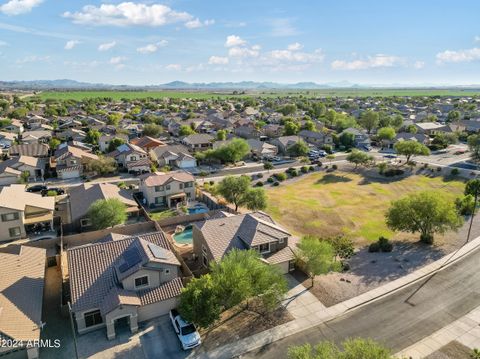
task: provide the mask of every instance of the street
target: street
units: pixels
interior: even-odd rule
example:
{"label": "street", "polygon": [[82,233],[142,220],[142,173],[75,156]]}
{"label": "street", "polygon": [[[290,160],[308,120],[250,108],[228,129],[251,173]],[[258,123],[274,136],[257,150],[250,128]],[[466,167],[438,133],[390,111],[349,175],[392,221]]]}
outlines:
{"label": "street", "polygon": [[465,258],[428,279],[406,288],[381,300],[369,304],[341,317],[313,328],[278,341],[240,357],[243,358],[285,358],[289,346],[307,343],[315,344],[322,341],[329,340],[339,343],[347,338],[356,337],[371,338],[381,342],[396,352],[411,345],[464,315],[480,304],[480,281],[477,276],[480,269],[479,249]]}

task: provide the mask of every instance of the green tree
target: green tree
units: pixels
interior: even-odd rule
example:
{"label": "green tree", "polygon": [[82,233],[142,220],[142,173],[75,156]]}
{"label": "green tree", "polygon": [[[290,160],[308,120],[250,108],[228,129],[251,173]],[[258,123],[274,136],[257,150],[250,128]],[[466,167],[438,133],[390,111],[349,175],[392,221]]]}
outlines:
{"label": "green tree", "polygon": [[143,134],[146,136],[154,137],[158,137],[163,131],[162,127],[160,125],[151,123],[152,124],[148,124],[144,125],[143,130]]}
{"label": "green tree", "polygon": [[219,290],[210,273],[197,278],[193,278],[183,290],[180,298],[179,311],[183,318],[188,321],[194,323],[200,327],[206,328],[219,319],[222,311],[217,294]]}
{"label": "green tree", "polygon": [[[239,206],[244,206],[250,209],[258,210],[266,208],[266,200],[264,190],[263,188],[252,189],[251,186],[250,178],[244,175],[238,177],[228,176],[218,183],[217,188],[218,194],[225,198],[226,202],[232,203],[235,207],[235,211],[237,211]],[[255,196],[260,196],[260,198],[256,200]]]}
{"label": "green tree", "polygon": [[387,141],[391,141],[395,138],[396,134],[395,129],[391,127],[383,127],[378,130],[377,135],[378,139],[383,143]]}
{"label": "green tree", "polygon": [[287,136],[294,135],[298,133],[300,129],[300,125],[292,120],[289,120],[284,123],[284,135]]}
{"label": "green tree", "polygon": [[54,138],[51,138],[49,142],[49,146],[52,151],[55,151],[57,148],[61,143],[62,142],[58,139],[53,137]]}
{"label": "green tree", "polygon": [[479,164],[480,160],[480,135],[470,135],[467,139],[467,143],[470,151],[471,153],[471,159]]}
{"label": "green tree", "polygon": [[266,161],[262,164],[264,165],[264,169],[268,171],[272,170],[274,167],[274,166],[271,162],[267,161]]}
{"label": "green tree", "polygon": [[96,229],[102,229],[110,227],[114,227],[116,225],[122,224],[126,221],[127,217],[126,208],[125,204],[116,198],[110,198],[103,200],[99,199],[92,203],[89,208],[87,213],[92,225]]}
{"label": "green tree", "polygon": [[120,121],[122,118],[122,114],[120,113],[112,113],[107,116],[107,123],[108,125],[112,125],[116,127],[119,125]]}
{"label": "green tree", "polygon": [[85,138],[85,142],[86,142],[93,145],[98,145],[99,138],[101,137],[101,133],[96,129],[94,129],[90,128],[87,133],[86,137]]}
{"label": "green tree", "polygon": [[473,207],[471,211],[471,215],[468,232],[467,237],[467,241],[469,241],[474,218],[475,214],[475,209],[477,208],[478,204],[478,198],[480,194],[480,179],[474,179],[468,181],[465,187],[464,193],[466,197],[467,196],[473,197]]}
{"label": "green tree", "polygon": [[306,236],[301,238],[300,242],[298,243],[297,259],[305,269],[311,280],[311,286],[314,287],[314,279],[317,275],[326,274],[332,271],[336,271],[340,270],[340,263],[335,261],[335,252],[334,247],[330,243],[311,236]]}
{"label": "green tree", "polygon": [[354,142],[355,138],[354,134],[353,134],[349,132],[344,132],[340,135],[339,139],[339,143],[347,149],[348,149],[354,146]]}
{"label": "green tree", "polygon": [[217,140],[220,141],[225,141],[227,137],[227,131],[222,129],[222,130],[217,131]]}
{"label": "green tree", "polygon": [[195,134],[195,130],[190,127],[191,126],[185,125],[181,125],[179,131],[179,136],[186,136],[190,135]]}
{"label": "green tree", "polygon": [[345,260],[351,258],[354,254],[355,249],[353,240],[343,235],[338,235],[330,238],[322,239],[328,242],[333,246],[335,255],[335,261],[338,257],[341,260]]}
{"label": "green tree", "polygon": [[111,152],[115,150],[120,146],[126,142],[123,139],[119,138],[116,137],[111,140],[108,145],[107,152]]}
{"label": "green tree", "polygon": [[406,132],[413,134],[416,134],[418,132],[418,128],[414,125],[412,124],[408,126],[407,125]]}
{"label": "green tree", "polygon": [[397,154],[406,156],[406,162],[408,163],[413,156],[418,155],[428,156],[430,154],[430,150],[423,144],[413,140],[408,140],[404,141],[400,141],[394,144],[394,148]]}
{"label": "green tree", "polygon": [[298,157],[305,156],[307,155],[309,151],[309,147],[308,146],[304,141],[300,140],[291,146],[287,149],[288,154],[293,157]]}
{"label": "green tree", "polygon": [[350,152],[346,158],[347,161],[352,163],[355,164],[355,170],[357,169],[358,165],[366,165],[374,160],[373,156],[370,155],[362,151],[354,149]]}
{"label": "green tree", "polygon": [[20,176],[20,183],[25,184],[27,184],[29,181],[30,176],[30,172],[28,171],[23,171]]}
{"label": "green tree", "polygon": [[369,110],[362,114],[360,118],[360,125],[366,129],[368,133],[372,133],[370,132],[377,127],[379,123],[379,113],[374,111]]}
{"label": "green tree", "polygon": [[456,110],[453,110],[448,113],[447,120],[450,122],[452,122],[460,120],[461,116],[460,112]]}
{"label": "green tree", "polygon": [[425,191],[410,194],[403,198],[396,201],[393,201],[386,215],[386,223],[389,228],[396,231],[402,231],[414,233],[419,232],[421,241],[425,243],[432,244],[434,239],[434,233],[443,233],[449,229],[453,230],[459,228],[462,223],[462,219],[458,214],[454,202],[448,200],[441,193],[433,191]]}
{"label": "green tree", "polygon": [[99,156],[99,158],[90,160],[85,164],[85,168],[87,172],[97,173],[99,175],[104,175],[116,172],[117,166],[115,160],[111,157]]}
{"label": "green tree", "polygon": [[243,159],[250,151],[250,147],[244,139],[236,138],[231,141],[225,144],[214,150],[205,153],[205,157],[211,157],[215,158],[219,160],[223,163],[235,163]]}

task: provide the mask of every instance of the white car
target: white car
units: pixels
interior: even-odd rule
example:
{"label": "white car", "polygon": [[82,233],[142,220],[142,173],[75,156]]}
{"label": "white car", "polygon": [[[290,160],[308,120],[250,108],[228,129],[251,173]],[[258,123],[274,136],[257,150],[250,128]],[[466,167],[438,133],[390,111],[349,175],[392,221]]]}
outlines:
{"label": "white car", "polygon": [[175,331],[181,343],[183,350],[188,350],[200,345],[201,343],[201,338],[198,332],[193,324],[186,321],[182,318],[176,309],[172,309],[170,312],[170,318]]}

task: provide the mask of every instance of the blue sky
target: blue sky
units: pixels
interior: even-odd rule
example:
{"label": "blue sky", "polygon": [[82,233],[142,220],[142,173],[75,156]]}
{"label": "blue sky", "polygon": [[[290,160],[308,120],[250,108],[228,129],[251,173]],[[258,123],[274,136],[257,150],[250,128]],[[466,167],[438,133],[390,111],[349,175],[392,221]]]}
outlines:
{"label": "blue sky", "polygon": [[159,84],[175,80],[198,82],[254,80],[288,83],[307,81],[326,83],[345,81],[363,84],[480,84],[480,1],[408,0],[397,1],[285,0],[230,1],[190,0],[143,1],[47,0],[0,0],[0,80],[21,80],[69,78],[81,81],[139,85]]}

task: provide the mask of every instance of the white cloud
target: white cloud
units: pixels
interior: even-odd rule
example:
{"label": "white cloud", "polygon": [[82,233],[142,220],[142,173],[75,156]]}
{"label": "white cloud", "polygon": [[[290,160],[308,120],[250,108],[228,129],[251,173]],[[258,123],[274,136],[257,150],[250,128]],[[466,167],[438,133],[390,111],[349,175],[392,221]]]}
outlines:
{"label": "white cloud", "polygon": [[167,70],[180,71],[182,68],[183,67],[179,64],[170,64],[165,67]]}
{"label": "white cloud", "polygon": [[398,66],[404,64],[404,60],[400,57],[387,55],[383,54],[379,54],[367,57],[366,59],[362,59],[350,61],[338,60],[333,61],[331,64],[332,69],[337,70],[360,70],[376,68],[380,68],[393,67]]}
{"label": "white cloud", "polygon": [[296,42],[294,43],[293,43],[289,45],[288,45],[287,49],[291,51],[297,51],[302,49],[303,47],[304,46],[297,42]]}
{"label": "white cloud", "polygon": [[116,41],[111,41],[113,42],[103,43],[98,46],[98,51],[107,51],[111,49],[116,46]]}
{"label": "white cloud", "polygon": [[40,62],[50,62],[51,58],[50,56],[44,56],[30,55],[16,61],[17,64],[33,63]]}
{"label": "white cloud", "polygon": [[209,59],[208,63],[210,64],[217,65],[225,65],[229,63],[229,61],[228,57],[212,56]]}
{"label": "white cloud", "polygon": [[155,52],[161,47],[163,47],[167,45],[168,43],[168,41],[164,40],[160,40],[162,41],[153,44],[149,44],[145,46],[137,48],[136,51],[142,54],[150,54]]}
{"label": "white cloud", "polygon": [[291,62],[309,63],[322,61],[324,57],[323,53],[320,48],[311,53],[303,52],[287,50],[273,50],[266,55],[273,60]]}
{"label": "white cloud", "polygon": [[236,47],[246,45],[247,41],[246,41],[242,39],[238,36],[234,35],[228,35],[225,44],[226,47]]}
{"label": "white cloud", "polygon": [[110,64],[114,65],[118,65],[123,63],[126,59],[126,57],[120,56],[116,57],[112,57],[109,61]]}
{"label": "white cloud", "polygon": [[0,12],[11,16],[18,15],[30,12],[33,8],[40,5],[44,0],[11,0],[0,6]]}
{"label": "white cloud", "polygon": [[415,61],[413,65],[414,69],[420,69],[424,68],[425,64],[425,62],[421,61]]}
{"label": "white cloud", "polygon": [[76,45],[80,44],[80,41],[76,40],[71,40],[67,41],[64,47],[65,50],[70,50],[77,46]]}
{"label": "white cloud", "polygon": [[100,6],[90,5],[84,6],[81,11],[63,13],[63,17],[71,19],[74,23],[101,26],[109,25],[112,26],[130,26],[135,25],[156,27],[176,23],[182,23],[188,28],[193,28],[212,24],[214,20],[207,20],[203,22],[186,12],[179,12],[174,10],[168,6],[160,4],[146,4],[130,2],[123,2],[118,4],[101,4]]}
{"label": "white cloud", "polygon": [[260,46],[256,45],[250,48],[246,47],[233,47],[229,49],[228,54],[231,57],[241,58],[252,57],[258,57],[260,53]]}
{"label": "white cloud", "polygon": [[440,53],[436,54],[437,63],[441,64],[444,63],[452,63],[467,62],[471,62],[476,60],[480,60],[480,48],[473,48],[471,49],[467,49],[455,51],[447,50]]}

